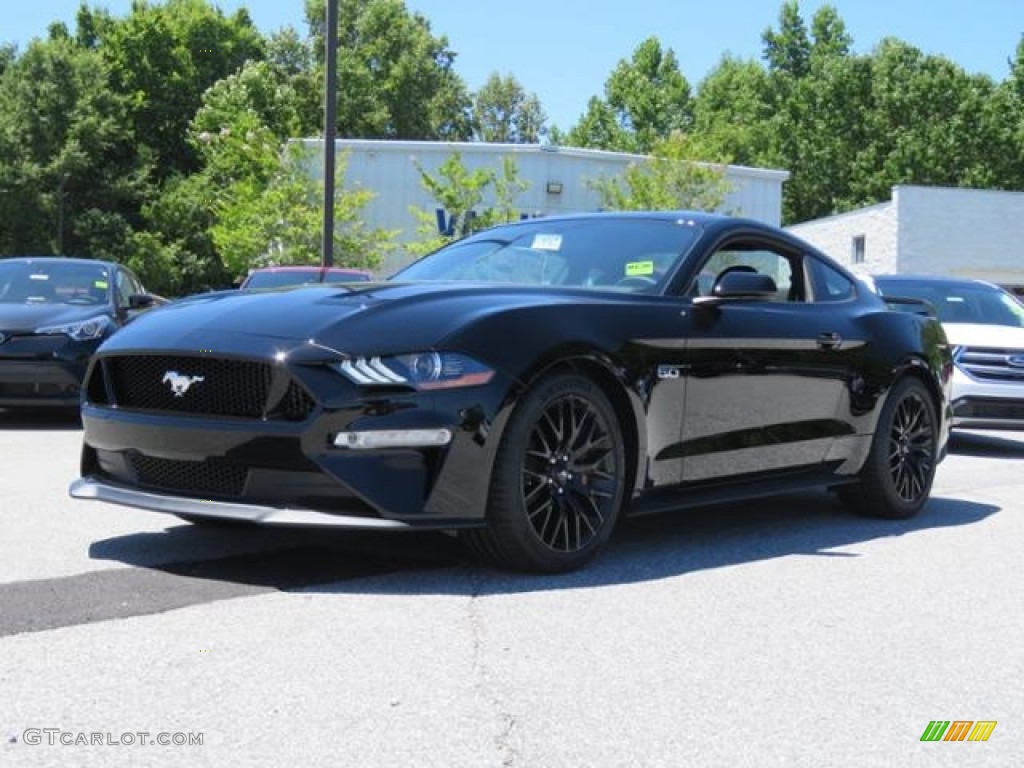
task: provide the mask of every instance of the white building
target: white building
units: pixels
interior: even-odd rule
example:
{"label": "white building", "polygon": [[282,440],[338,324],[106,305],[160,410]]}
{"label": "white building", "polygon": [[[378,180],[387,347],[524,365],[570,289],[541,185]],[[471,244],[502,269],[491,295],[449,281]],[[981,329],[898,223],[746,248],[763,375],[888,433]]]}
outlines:
{"label": "white building", "polygon": [[891,201],[842,214],[799,224],[787,229],[810,242],[856,272],[867,274],[902,273],[946,275],[982,279],[1018,290],[1024,289],[1024,192],[900,185],[893,187]]}
{"label": "white building", "polygon": [[[630,163],[644,160],[640,155],[540,145],[364,140],[341,139],[337,143],[337,152],[346,154],[344,186],[368,188],[377,194],[364,210],[364,218],[368,226],[398,231],[398,242],[415,240],[420,221],[412,212],[413,208],[438,214],[438,204],[422,185],[417,163],[432,177],[453,153],[458,153],[465,169],[490,168],[500,173],[504,157],[514,160],[519,178],[530,186],[517,197],[517,208],[523,217],[600,210],[600,196],[588,183],[604,177],[620,175]],[[790,175],[785,171],[733,166],[726,166],[725,173],[731,188],[722,210],[777,225],[781,222],[782,184]],[[319,157],[322,151],[322,140],[309,139],[302,142]],[[445,212],[441,211],[440,218],[447,220]],[[399,265],[387,264],[385,269]]]}

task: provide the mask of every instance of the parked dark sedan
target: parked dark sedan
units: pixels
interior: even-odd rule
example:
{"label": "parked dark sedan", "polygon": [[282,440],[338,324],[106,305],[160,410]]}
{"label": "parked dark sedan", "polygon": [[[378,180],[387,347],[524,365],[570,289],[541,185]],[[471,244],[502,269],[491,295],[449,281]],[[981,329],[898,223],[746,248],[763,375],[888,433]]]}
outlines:
{"label": "parked dark sedan", "polygon": [[138,279],[123,266],[105,261],[53,257],[0,259],[0,407],[23,406],[79,406],[81,386],[89,359],[103,340],[142,311],[164,300],[146,293]]}
{"label": "parked dark sedan", "polygon": [[474,550],[500,566],[555,573],[581,566],[605,544],[621,514],[680,508],[803,488],[835,488],[855,511],[883,517],[908,517],[924,506],[948,437],[951,355],[936,319],[888,309],[880,297],[812,247],[775,228],[741,219],[686,212],[558,216],[515,223],[475,234],[427,256],[384,282],[283,292],[199,296],[137,321],[104,344],[90,369],[83,404],[82,474],[70,494],[164,512],[191,519],[393,530],[433,528],[459,531]]}

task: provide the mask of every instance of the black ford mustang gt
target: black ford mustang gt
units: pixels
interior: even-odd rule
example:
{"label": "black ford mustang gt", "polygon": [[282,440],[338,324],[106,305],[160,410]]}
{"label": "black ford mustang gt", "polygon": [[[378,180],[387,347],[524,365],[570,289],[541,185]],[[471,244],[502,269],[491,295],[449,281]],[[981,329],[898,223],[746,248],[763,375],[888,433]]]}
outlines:
{"label": "black ford mustang gt", "polygon": [[590,214],[523,221],[480,232],[431,254],[383,282],[266,293],[226,293],[195,297],[138,320],[104,343],[91,365],[84,391],[82,477],[72,484],[71,495],[170,513],[194,521],[224,520],[300,526],[457,530],[476,552],[501,566],[555,573],[581,566],[605,544],[620,514],[679,508],[808,487],[832,487],[856,512],[885,517],[908,517],[924,506],[949,434],[950,350],[937,320],[887,308],[882,299],[818,251],[784,232],[753,221],[688,212]]}

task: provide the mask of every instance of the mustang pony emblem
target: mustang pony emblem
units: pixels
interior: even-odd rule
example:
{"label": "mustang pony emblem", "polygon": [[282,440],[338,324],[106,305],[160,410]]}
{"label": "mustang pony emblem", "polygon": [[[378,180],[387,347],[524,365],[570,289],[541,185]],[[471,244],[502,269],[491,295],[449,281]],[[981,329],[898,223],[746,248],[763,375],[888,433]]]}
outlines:
{"label": "mustang pony emblem", "polygon": [[162,383],[170,383],[172,391],[175,397],[183,397],[192,385],[204,381],[205,377],[201,376],[191,376],[183,375],[175,371],[167,371],[164,375]]}

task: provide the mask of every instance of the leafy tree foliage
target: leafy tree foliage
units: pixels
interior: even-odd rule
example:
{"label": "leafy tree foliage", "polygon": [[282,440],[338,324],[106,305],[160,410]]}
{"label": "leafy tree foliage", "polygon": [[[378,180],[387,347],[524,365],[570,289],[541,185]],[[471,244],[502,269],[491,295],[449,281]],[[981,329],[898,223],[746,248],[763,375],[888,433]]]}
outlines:
{"label": "leafy tree foliage", "polygon": [[[210,232],[228,272],[239,277],[250,267],[286,264],[319,263],[322,235],[321,203],[324,184],[313,176],[310,154],[300,142],[289,143],[283,150],[276,136],[253,113],[242,113],[218,134],[200,134],[200,140],[216,193],[213,202],[215,220]],[[336,183],[334,248],[336,263],[340,266],[375,269],[391,245],[393,233],[367,229],[360,214],[374,194],[368,190],[347,190],[340,183],[344,176],[345,163],[343,156],[338,162]]]}
{"label": "leafy tree foliage", "polygon": [[726,58],[703,82],[696,98],[696,126],[706,143],[741,162],[788,169],[792,176],[784,187],[783,218],[787,222],[801,221],[888,199],[892,185],[903,183],[1003,187],[1013,184],[1014,175],[1004,158],[1014,155],[1012,141],[1005,129],[1006,109],[999,107],[999,93],[988,76],[971,76],[942,56],[926,56],[911,45],[892,39],[882,41],[870,55],[851,54],[852,40],[836,10],[827,4],[816,11],[809,31],[794,0],[788,0],[781,7],[778,30],[768,29],[763,35],[765,66]]}
{"label": "leafy tree foliage", "polygon": [[614,177],[600,179],[592,183],[601,196],[603,207],[615,210],[668,210],[681,209],[715,211],[721,209],[731,186],[726,178],[724,165],[699,162],[697,158],[706,157],[702,147],[687,135],[677,131],[655,144],[650,157],[641,162],[630,163],[621,180]]}
{"label": "leafy tree foliage", "polygon": [[544,130],[545,116],[539,100],[535,94],[528,94],[520,83],[511,75],[501,76],[496,71],[473,97],[473,121],[475,138],[485,142],[508,143],[538,143]]}
{"label": "leafy tree foliage", "polygon": [[[454,69],[455,55],[444,36],[435,37],[426,18],[407,9],[403,0],[339,0],[338,79],[343,85],[339,88],[337,117],[339,135],[352,138],[431,140],[468,140],[472,134],[471,100],[464,82]],[[319,57],[324,49],[325,0],[306,0],[306,13]]]}
{"label": "leafy tree foliage", "polygon": [[594,97],[589,101],[587,110],[577,125],[568,132],[566,143],[575,146],[644,153],[650,152],[657,141],[678,130],[688,131],[692,123],[692,102],[689,83],[680,71],[675,54],[671,49],[663,50],[657,38],[650,37],[637,47],[630,60],[621,60],[605,83],[605,99]]}
{"label": "leafy tree foliage", "polygon": [[482,229],[515,220],[518,216],[515,201],[518,194],[528,189],[528,183],[519,178],[517,166],[510,157],[503,157],[500,171],[493,168],[478,168],[471,171],[466,168],[459,152],[453,152],[439,167],[435,176],[429,173],[416,161],[423,187],[429,192],[453,225],[449,233],[439,233],[435,210],[411,209],[421,224],[418,229],[419,239],[407,246],[407,251],[416,256],[424,255],[448,243]]}
{"label": "leafy tree foliage", "polygon": [[96,52],[77,47],[63,28],[55,28],[50,39],[33,41],[23,55],[10,62],[0,80],[0,253],[65,253],[117,257],[126,251],[124,233],[132,228],[132,203],[141,195],[140,184],[145,169],[132,148],[132,135],[126,120],[126,101],[108,87],[105,64]]}
{"label": "leafy tree foliage", "polygon": [[100,51],[109,66],[111,86],[130,98],[130,117],[136,138],[153,151],[157,173],[162,177],[196,170],[196,159],[187,141],[187,128],[200,104],[204,91],[221,79],[235,72],[249,59],[263,58],[265,42],[244,9],[229,18],[207,0],[168,0],[161,4],[151,4],[143,0],[136,0],[130,15],[113,23],[102,13],[94,20],[88,10],[79,11],[79,25],[85,24],[84,37],[98,37]]}

